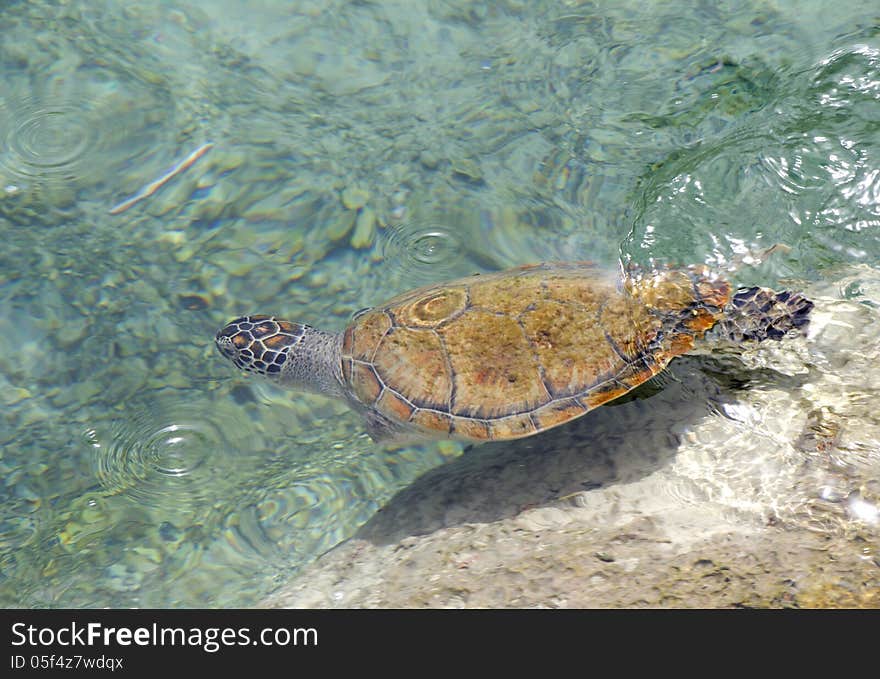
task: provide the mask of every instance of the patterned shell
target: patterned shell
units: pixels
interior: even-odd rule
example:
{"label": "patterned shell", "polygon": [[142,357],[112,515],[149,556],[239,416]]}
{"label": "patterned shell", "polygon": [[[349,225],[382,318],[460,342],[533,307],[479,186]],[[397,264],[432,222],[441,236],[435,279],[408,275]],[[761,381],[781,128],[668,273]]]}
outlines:
{"label": "patterned shell", "polygon": [[342,371],[353,396],[388,419],[434,434],[486,440],[517,438],[534,434],[572,419],[631,390],[661,370],[674,356],[687,352],[698,338],[719,319],[730,289],[723,280],[716,283],[686,270],[673,272],[636,294],[590,263],[537,265],[494,274],[477,276],[411,291],[356,316],[344,333]]}

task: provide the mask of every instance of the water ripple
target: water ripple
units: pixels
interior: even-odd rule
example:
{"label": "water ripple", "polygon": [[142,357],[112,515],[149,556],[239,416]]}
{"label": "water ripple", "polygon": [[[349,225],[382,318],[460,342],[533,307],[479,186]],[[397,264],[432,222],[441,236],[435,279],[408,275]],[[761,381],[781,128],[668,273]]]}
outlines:
{"label": "water ripple", "polygon": [[173,117],[173,105],[169,93],[162,88],[148,85],[132,74],[107,68],[98,73],[77,70],[51,74],[38,84],[22,79],[0,84],[0,174],[5,186],[22,184],[21,189],[47,182],[70,183],[80,187],[95,185],[116,174],[133,160],[133,156],[155,148],[164,134],[163,129]]}
{"label": "water ripple", "polygon": [[459,272],[465,249],[461,238],[454,230],[439,224],[401,223],[387,227],[383,251],[384,260],[393,268],[392,275],[396,274],[404,283],[417,284],[439,280]]}
{"label": "water ripple", "polygon": [[37,102],[28,102],[19,108],[17,124],[9,129],[5,142],[9,155],[7,159],[8,166],[24,175],[39,176],[49,172],[75,172],[75,168],[95,142],[97,131],[94,127],[89,127],[74,106],[44,106]]}
{"label": "water ripple", "polygon": [[[627,254],[637,259],[658,251],[684,262],[702,251],[704,261],[730,259],[742,246],[759,249],[763,243],[781,242],[801,245],[799,256],[813,256],[817,265],[826,257],[867,259],[880,253],[880,202],[880,180],[872,131],[879,110],[875,76],[868,75],[875,63],[872,51],[854,50],[834,55],[819,71],[806,92],[798,91],[798,96],[812,99],[809,108],[802,107],[794,97],[786,121],[775,128],[758,126],[759,119],[732,134],[680,156],[648,178],[643,212],[638,218],[631,240],[624,245]],[[682,229],[694,234],[694,239],[681,239]],[[715,229],[704,229],[705,224],[715,224]]]}
{"label": "water ripple", "polygon": [[[877,73],[880,68],[880,50],[867,45],[857,44],[836,51],[821,63],[813,83],[818,95],[818,102],[823,107],[852,109],[854,103],[880,101],[880,78]],[[853,114],[868,113],[873,109],[866,106],[853,110]],[[871,113],[866,119],[875,119]]]}
{"label": "water ripple", "polygon": [[179,510],[191,510],[205,505],[215,496],[224,492],[229,475],[223,473],[223,453],[233,454],[238,448],[232,445],[223,425],[210,419],[194,404],[176,403],[172,408],[165,404],[148,407],[114,422],[105,437],[94,430],[87,432],[87,439],[95,450],[93,461],[94,470],[102,485],[110,492],[123,493],[146,507],[163,507],[172,504]]}

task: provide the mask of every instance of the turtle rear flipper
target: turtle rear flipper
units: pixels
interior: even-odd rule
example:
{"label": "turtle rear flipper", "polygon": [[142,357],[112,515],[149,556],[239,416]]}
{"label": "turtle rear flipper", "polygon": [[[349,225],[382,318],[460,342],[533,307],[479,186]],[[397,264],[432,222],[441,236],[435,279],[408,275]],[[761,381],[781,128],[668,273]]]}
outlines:
{"label": "turtle rear flipper", "polygon": [[725,316],[712,330],[710,334],[720,339],[736,342],[745,341],[762,341],[767,339],[780,340],[793,330],[805,332],[809,322],[809,316],[814,304],[800,293],[787,291],[777,292],[767,288],[752,287],[739,290],[733,297],[725,310]]}

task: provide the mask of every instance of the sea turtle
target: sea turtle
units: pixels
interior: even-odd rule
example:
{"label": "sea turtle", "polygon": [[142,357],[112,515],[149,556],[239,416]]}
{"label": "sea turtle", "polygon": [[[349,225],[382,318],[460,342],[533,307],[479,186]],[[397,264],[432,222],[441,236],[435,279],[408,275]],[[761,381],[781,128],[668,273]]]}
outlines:
{"label": "sea turtle", "polygon": [[691,350],[704,335],[735,342],[778,339],[806,328],[813,304],[800,294],[753,287],[732,293],[730,284],[703,265],[616,277],[589,262],[539,264],[422,287],[356,314],[344,332],[336,335],[267,315],[240,316],[216,333],[216,345],[238,368],[266,376],[278,383],[344,399],[365,417],[368,432],[375,441],[408,438],[452,438],[476,441],[512,439],[533,435],[578,417],[626,393],[662,370],[675,357]]}

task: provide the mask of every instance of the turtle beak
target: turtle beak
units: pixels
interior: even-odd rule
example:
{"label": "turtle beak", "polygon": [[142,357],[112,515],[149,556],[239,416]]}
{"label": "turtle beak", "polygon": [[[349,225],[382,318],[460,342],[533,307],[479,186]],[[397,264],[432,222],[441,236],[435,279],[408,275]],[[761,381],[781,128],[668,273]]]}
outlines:
{"label": "turtle beak", "polygon": [[234,361],[237,356],[238,352],[233,343],[232,337],[222,334],[227,329],[225,328],[215,336],[215,345],[222,355],[227,358]]}

